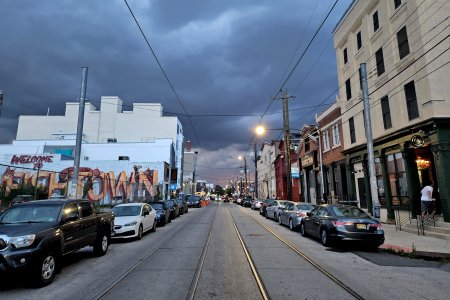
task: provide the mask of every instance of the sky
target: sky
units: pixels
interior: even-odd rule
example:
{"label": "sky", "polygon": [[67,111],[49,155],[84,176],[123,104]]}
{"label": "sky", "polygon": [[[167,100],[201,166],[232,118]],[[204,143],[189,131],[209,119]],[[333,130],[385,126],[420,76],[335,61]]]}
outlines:
{"label": "sky", "polygon": [[[260,123],[270,129],[282,128],[282,102],[274,99],[281,87],[294,97],[289,103],[291,129],[300,129],[305,124],[314,123],[314,117],[335,100],[337,85],[336,57],[332,32],[352,0],[339,0],[314,40],[314,35],[335,1],[331,0],[138,0],[68,0],[62,1],[36,0],[0,1],[1,46],[0,51],[0,89],[5,94],[0,119],[0,143],[10,143],[15,137],[19,115],[46,115],[63,115],[66,102],[77,100],[80,95],[81,67],[88,66],[87,98],[99,108],[100,96],[119,96],[126,106],[136,102],[162,103],[166,116],[178,115],[183,125],[186,140],[191,140],[194,151],[199,151],[198,178],[224,185],[237,175],[242,164],[237,156],[246,155],[251,173],[251,143],[256,142],[259,150],[262,143],[281,138],[281,130],[269,130],[265,136],[254,139],[254,128]],[[127,3],[138,21],[164,71],[160,67],[141,34],[128,8]],[[312,39],[309,49],[300,57]]]}

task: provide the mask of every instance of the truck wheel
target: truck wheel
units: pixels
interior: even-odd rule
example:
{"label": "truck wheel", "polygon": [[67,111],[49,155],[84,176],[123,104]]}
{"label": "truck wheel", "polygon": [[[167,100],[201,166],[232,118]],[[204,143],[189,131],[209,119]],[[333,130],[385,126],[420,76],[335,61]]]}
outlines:
{"label": "truck wheel", "polygon": [[96,256],[101,256],[105,255],[108,249],[109,243],[109,239],[107,234],[102,232],[97,238],[95,242],[94,241],[93,251]]}
{"label": "truck wheel", "polygon": [[36,286],[41,287],[49,285],[54,279],[56,274],[57,260],[56,256],[51,252],[47,252],[39,258],[35,267],[35,282]]}

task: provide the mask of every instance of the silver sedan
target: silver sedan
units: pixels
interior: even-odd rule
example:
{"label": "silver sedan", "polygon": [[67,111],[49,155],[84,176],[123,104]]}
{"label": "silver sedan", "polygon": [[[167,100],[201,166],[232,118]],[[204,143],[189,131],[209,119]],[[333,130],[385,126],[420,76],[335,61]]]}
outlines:
{"label": "silver sedan", "polygon": [[291,230],[295,230],[300,225],[302,218],[306,216],[306,213],[312,210],[316,205],[309,203],[303,203],[301,202],[297,203],[287,202],[284,208],[279,208],[279,214],[278,223],[281,225],[287,225]]}

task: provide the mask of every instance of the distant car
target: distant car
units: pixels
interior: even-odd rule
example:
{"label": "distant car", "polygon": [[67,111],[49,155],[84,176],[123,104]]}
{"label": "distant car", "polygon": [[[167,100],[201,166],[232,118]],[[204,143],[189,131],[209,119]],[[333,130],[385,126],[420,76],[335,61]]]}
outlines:
{"label": "distant car", "polygon": [[179,206],[175,200],[173,199],[170,199],[162,201],[163,202],[166,204],[170,212],[170,219],[172,220],[178,217],[179,215]]}
{"label": "distant car", "polygon": [[251,204],[251,209],[254,210],[258,209],[259,210],[263,201],[262,199],[253,199],[252,203]]}
{"label": "distant car", "polygon": [[288,202],[290,203],[286,203],[285,208],[279,208],[280,213],[279,214],[278,221],[280,225],[285,225],[289,226],[290,230],[296,230],[300,226],[301,220],[305,217],[307,212],[311,211],[316,205],[309,203],[292,203]]}
{"label": "distant car", "polygon": [[171,222],[170,215],[170,211],[167,206],[164,202],[156,201],[152,202],[153,201],[147,202],[147,203],[156,211],[157,225],[161,226],[165,226],[166,224]]}
{"label": "distant car", "polygon": [[14,197],[9,204],[9,208],[10,207],[17,204],[25,202],[28,202],[33,200],[33,196],[31,195],[18,195]]}
{"label": "distant car", "polygon": [[237,198],[235,203],[239,205],[242,205],[243,199],[242,197],[239,197]]}
{"label": "distant car", "polygon": [[115,218],[114,231],[112,234],[112,238],[135,238],[140,240],[145,232],[149,231],[156,232],[157,221],[156,216],[156,212],[149,204],[143,203],[127,203],[125,204],[119,204],[112,208]]}
{"label": "distant car", "polygon": [[344,205],[328,204],[316,207],[304,217],[300,225],[300,229],[302,236],[310,235],[314,237],[319,238],[324,246],[328,246],[335,242],[344,241],[363,241],[373,247],[377,248],[384,243],[385,238],[383,228],[379,221],[372,218],[362,210],[354,206]]}
{"label": "distant car", "polygon": [[229,197],[227,195],[223,200],[224,203],[229,203],[230,201]]}
{"label": "distant car", "polygon": [[280,208],[282,209],[284,208],[286,203],[293,203],[293,202],[285,200],[274,200],[267,206],[266,211],[266,218],[272,219],[277,222],[278,222],[278,218],[280,214]]}
{"label": "distant car", "polygon": [[251,196],[247,196],[242,203],[242,206],[247,207],[251,207],[251,206],[253,199]]}
{"label": "distant car", "polygon": [[188,203],[189,207],[195,207],[200,208],[201,206],[201,197],[199,196],[191,195],[188,199]]}
{"label": "distant car", "polygon": [[179,206],[179,214],[181,215],[185,213],[188,213],[188,210],[189,206],[187,202],[183,199],[176,199],[176,201]]}

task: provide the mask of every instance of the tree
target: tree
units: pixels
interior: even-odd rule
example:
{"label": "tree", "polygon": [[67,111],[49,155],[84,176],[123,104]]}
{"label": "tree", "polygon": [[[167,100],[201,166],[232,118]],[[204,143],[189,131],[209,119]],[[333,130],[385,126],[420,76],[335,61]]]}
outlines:
{"label": "tree", "polygon": [[215,188],[215,193],[221,196],[225,194],[225,192],[222,186],[218,185],[216,185]]}

